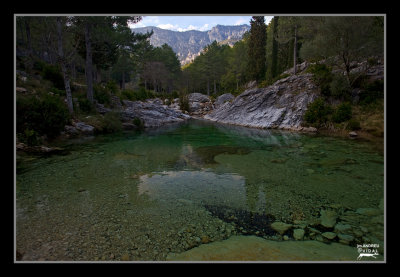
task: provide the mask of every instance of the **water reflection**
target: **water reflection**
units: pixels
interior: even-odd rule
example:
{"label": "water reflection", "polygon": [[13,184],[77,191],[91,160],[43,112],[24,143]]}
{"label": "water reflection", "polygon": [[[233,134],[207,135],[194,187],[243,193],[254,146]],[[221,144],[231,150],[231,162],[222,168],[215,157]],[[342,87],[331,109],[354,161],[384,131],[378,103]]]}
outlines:
{"label": "water reflection", "polygon": [[211,171],[191,171],[172,171],[156,172],[140,176],[140,182],[138,186],[139,195],[146,194],[154,199],[165,201],[175,201],[183,199],[198,204],[216,204],[216,203],[246,208],[246,202],[245,181],[244,177],[236,174],[217,174]]}

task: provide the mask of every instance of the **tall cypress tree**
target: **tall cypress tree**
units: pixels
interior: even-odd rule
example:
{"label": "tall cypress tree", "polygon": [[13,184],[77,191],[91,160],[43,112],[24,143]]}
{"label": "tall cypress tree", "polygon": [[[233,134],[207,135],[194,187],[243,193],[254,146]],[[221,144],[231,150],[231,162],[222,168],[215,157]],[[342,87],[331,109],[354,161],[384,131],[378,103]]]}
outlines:
{"label": "tall cypress tree", "polygon": [[259,81],[265,78],[266,68],[266,26],[264,16],[253,16],[250,22],[251,27],[250,32],[248,52],[248,71],[250,79],[253,80]]}
{"label": "tall cypress tree", "polygon": [[276,77],[277,75],[277,68],[278,50],[278,43],[276,39],[277,33],[277,29],[279,17],[277,16],[276,15],[273,19],[273,34],[272,49],[272,53],[271,60],[272,58],[271,65],[271,72],[272,78]]}

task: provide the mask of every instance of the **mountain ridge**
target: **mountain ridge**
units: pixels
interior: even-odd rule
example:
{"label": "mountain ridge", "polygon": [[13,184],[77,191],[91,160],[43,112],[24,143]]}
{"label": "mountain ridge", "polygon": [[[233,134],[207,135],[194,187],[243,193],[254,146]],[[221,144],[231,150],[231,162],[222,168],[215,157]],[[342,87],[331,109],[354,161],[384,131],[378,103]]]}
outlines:
{"label": "mountain ridge", "polygon": [[196,56],[200,55],[201,51],[206,45],[210,44],[215,40],[231,46],[236,42],[240,40],[245,32],[250,30],[250,26],[246,24],[241,25],[217,25],[206,31],[193,30],[183,31],[182,32],[164,29],[153,26],[149,26],[137,28],[131,28],[132,32],[139,33],[145,33],[153,30],[153,34],[150,38],[151,45],[158,47],[165,43],[169,45],[174,50],[182,66],[191,62]]}

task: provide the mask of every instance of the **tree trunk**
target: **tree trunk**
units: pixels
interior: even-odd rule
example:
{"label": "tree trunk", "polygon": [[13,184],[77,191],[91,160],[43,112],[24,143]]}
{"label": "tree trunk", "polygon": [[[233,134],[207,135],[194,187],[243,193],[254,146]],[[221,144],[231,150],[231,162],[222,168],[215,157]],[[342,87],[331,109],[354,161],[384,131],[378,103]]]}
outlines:
{"label": "tree trunk", "polygon": [[32,69],[33,65],[33,52],[31,40],[31,36],[29,23],[27,18],[26,17],[24,21],[25,23],[26,36],[27,38],[28,59],[26,63],[26,67],[30,69]]}
{"label": "tree trunk", "polygon": [[214,78],[214,94],[216,94],[217,93],[216,88],[216,81]]}
{"label": "tree trunk", "polygon": [[76,78],[76,67],[75,63],[72,64],[72,68],[71,71],[72,69],[71,76],[74,81]]}
{"label": "tree trunk", "polygon": [[97,84],[98,82],[100,84],[102,80],[101,77],[101,69],[99,68],[97,68],[96,74],[97,72],[96,77]]}
{"label": "tree trunk", "polygon": [[274,78],[277,76],[277,69],[278,51],[278,43],[276,39],[277,34],[278,22],[279,17],[275,16],[273,20],[273,31],[272,52],[271,71],[271,77]]}
{"label": "tree trunk", "polygon": [[342,56],[346,70],[346,75],[348,83],[351,84],[350,79],[350,60],[346,52],[343,52]]}
{"label": "tree trunk", "polygon": [[85,28],[85,34],[86,54],[86,68],[85,68],[87,87],[87,97],[89,101],[93,104],[93,74],[92,53],[91,47],[90,28],[90,23],[86,21]]}
{"label": "tree trunk", "polygon": [[122,72],[122,88],[124,91],[125,87],[125,74],[126,73]]}
{"label": "tree trunk", "polygon": [[297,71],[297,25],[295,25],[294,42],[294,47],[293,45],[294,51],[293,61],[294,63],[294,75],[296,75]]}
{"label": "tree trunk", "polygon": [[25,27],[27,40],[28,54],[30,58],[33,52],[32,49],[31,39],[30,28],[28,20],[25,17],[24,23],[25,21]]}
{"label": "tree trunk", "polygon": [[62,26],[62,21],[60,17],[57,17],[57,23],[58,43],[58,56],[62,71],[64,79],[65,88],[66,92],[67,102],[68,109],[70,114],[73,114],[74,110],[73,111],[73,106],[72,95],[70,87],[70,82],[66,67],[66,62],[64,57],[63,48]]}
{"label": "tree trunk", "polygon": [[207,94],[209,97],[210,93],[210,88],[209,79],[207,79]]}

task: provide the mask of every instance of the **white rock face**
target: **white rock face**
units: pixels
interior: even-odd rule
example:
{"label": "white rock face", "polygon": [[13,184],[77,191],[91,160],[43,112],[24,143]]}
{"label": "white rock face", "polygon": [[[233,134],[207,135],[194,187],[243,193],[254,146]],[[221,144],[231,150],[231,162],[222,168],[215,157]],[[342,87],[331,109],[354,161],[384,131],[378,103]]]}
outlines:
{"label": "white rock face", "polygon": [[226,102],[204,117],[206,119],[218,122],[243,126],[261,128],[268,128],[291,129],[302,130],[303,116],[309,103],[313,102],[317,97],[318,88],[311,80],[313,74],[307,74],[292,75],[278,81],[269,87],[263,88],[256,88],[247,90],[238,96],[231,102]]}

